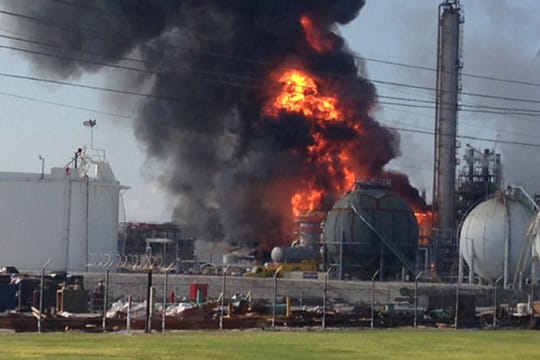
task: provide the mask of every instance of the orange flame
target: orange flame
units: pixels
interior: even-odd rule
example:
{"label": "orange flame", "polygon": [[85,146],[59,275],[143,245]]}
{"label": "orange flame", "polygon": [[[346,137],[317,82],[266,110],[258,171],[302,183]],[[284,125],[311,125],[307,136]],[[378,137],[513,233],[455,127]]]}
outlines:
{"label": "orange flame", "polygon": [[324,96],[320,95],[318,87],[314,80],[298,70],[289,70],[282,74],[278,81],[283,87],[283,91],[275,100],[273,106],[264,110],[266,114],[277,116],[277,112],[283,110],[294,113],[300,113],[307,117],[311,117],[323,120],[339,120],[341,116],[337,109],[337,98],[330,96]]}
{"label": "orange flame", "polygon": [[[342,122],[346,120],[340,108],[340,103],[336,96],[330,96],[322,95],[315,78],[306,72],[298,70],[286,70],[273,76],[281,85],[281,90],[273,100],[263,108],[263,113],[268,116],[278,117],[280,112],[298,113],[305,116],[311,124],[311,135],[314,142],[306,148],[309,155],[308,161],[317,164],[326,169],[331,178],[337,177],[333,187],[335,191],[344,192],[351,188],[356,180],[356,174],[354,170],[353,156],[349,154],[348,149],[344,146],[328,141],[323,131],[328,122]],[[325,190],[317,186],[314,174],[313,178],[305,179],[302,185],[305,190],[294,193],[291,199],[293,214],[297,216],[305,212],[315,210],[319,207],[325,194]],[[363,130],[359,124],[348,124],[355,132],[359,133]]]}
{"label": "orange flame", "polygon": [[431,216],[432,216],[431,212],[414,212],[415,216],[419,225],[422,224],[426,224],[431,221]]}
{"label": "orange flame", "polygon": [[419,211],[415,211],[414,214],[417,220],[418,225],[419,229],[419,246],[425,246],[429,245],[429,239],[431,235],[432,223],[432,212],[428,211],[423,212]]}
{"label": "orange flame", "polygon": [[307,41],[313,49],[318,52],[322,52],[331,50],[334,48],[334,44],[331,38],[325,35],[319,30],[315,27],[311,19],[304,15],[300,17],[300,22],[303,28]]}
{"label": "orange flame", "polygon": [[299,192],[294,194],[291,199],[291,204],[293,212],[294,217],[300,216],[302,212],[314,210],[319,204],[322,199],[323,194],[324,194],[323,190],[317,189],[313,189],[311,190],[307,190],[303,192]]}

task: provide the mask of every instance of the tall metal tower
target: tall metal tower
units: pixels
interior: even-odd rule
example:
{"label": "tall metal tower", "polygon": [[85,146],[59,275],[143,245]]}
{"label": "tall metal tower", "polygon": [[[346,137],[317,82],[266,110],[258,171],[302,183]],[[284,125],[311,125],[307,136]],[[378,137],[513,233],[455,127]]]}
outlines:
{"label": "tall metal tower", "polygon": [[436,103],[434,174],[433,189],[433,232],[434,258],[439,273],[450,273],[458,267],[452,260],[457,258],[453,252],[457,251],[456,242],[456,155],[457,145],[456,141],[457,125],[458,95],[461,90],[460,76],[462,65],[461,33],[463,20],[462,8],[459,0],[445,0],[439,7],[437,63]]}

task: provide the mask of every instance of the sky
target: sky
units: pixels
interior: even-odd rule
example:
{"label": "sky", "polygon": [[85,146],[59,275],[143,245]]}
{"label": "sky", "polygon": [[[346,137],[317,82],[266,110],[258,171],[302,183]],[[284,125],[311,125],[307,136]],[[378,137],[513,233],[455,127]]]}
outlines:
{"label": "sky", "polygon": [[[145,147],[134,137],[133,122],[137,109],[137,98],[121,97],[94,90],[44,83],[0,75],[0,145],[0,171],[40,173],[41,167],[40,155],[44,157],[46,169],[67,165],[77,147],[90,144],[90,130],[82,125],[84,120],[97,119],[97,125],[94,130],[94,147],[104,149],[117,179],[131,188],[122,197],[121,221],[161,222],[170,220],[175,202],[160,183],[159,175],[167,171],[166,165],[147,158]],[[387,96],[433,100],[433,92],[381,83],[401,83],[430,88],[435,87],[435,72],[390,64],[388,62],[412,65],[432,69],[436,67],[437,16],[439,0],[367,0],[358,17],[349,24],[338,29],[354,53],[365,58],[365,72],[376,85],[381,104],[374,110],[373,116],[385,126],[428,132],[434,128],[434,109],[389,105]],[[464,0],[463,49],[463,92],[516,99],[530,99],[522,102],[467,95],[460,96],[462,104],[540,111],[540,10],[536,0]],[[462,150],[468,144],[480,149],[489,148],[502,154],[504,183],[522,185],[531,193],[540,192],[540,147],[520,145],[514,143],[540,144],[540,116],[520,116],[509,110],[507,115],[483,113],[459,112],[458,135],[489,140],[460,139],[461,148],[458,157],[462,158]],[[426,192],[430,201],[433,172],[433,136],[412,131],[399,131],[401,136],[401,155],[387,166],[406,173],[415,187]],[[15,44],[4,38],[0,38],[0,73],[5,74],[48,78],[24,54],[2,47]],[[73,82],[98,86],[110,86],[109,80],[119,69],[102,69],[97,72],[84,74]],[[0,35],[25,36],[23,30],[17,29],[12,16],[0,13]],[[482,79],[467,75],[478,75],[521,82],[515,83]],[[7,3],[14,0],[0,0],[0,12]]]}

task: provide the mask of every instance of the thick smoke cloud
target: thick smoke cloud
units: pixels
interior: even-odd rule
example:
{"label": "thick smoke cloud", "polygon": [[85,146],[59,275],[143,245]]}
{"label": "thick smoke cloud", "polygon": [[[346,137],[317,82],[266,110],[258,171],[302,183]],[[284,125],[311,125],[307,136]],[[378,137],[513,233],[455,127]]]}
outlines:
{"label": "thick smoke cloud", "polygon": [[[306,161],[305,150],[313,141],[308,122],[302,115],[281,114],[278,119],[268,119],[260,110],[277,91],[269,80],[269,74],[282,66],[299,66],[315,74],[324,74],[327,89],[344,101],[352,116],[363,123],[368,134],[356,140],[346,127],[330,126],[325,129],[327,138],[341,141],[353,150],[365,167],[367,176],[379,176],[384,165],[398,154],[399,136],[380,125],[368,115],[376,99],[375,86],[357,74],[362,65],[348,52],[344,40],[334,31],[336,24],[344,24],[355,18],[364,4],[364,0],[208,0],[204,1],[142,0],[97,0],[69,6],[65,2],[45,1],[9,2],[11,9],[36,17],[55,19],[54,25],[20,19],[19,25],[22,32],[37,39],[48,39],[58,45],[62,59],[35,57],[35,63],[39,69],[66,78],[75,78],[86,72],[96,72],[102,68],[96,62],[131,64],[126,57],[143,59],[135,64],[144,71],[129,76],[145,77],[151,84],[151,93],[156,97],[142,100],[134,133],[144,143],[150,157],[161,160],[168,166],[163,179],[171,193],[179,198],[173,218],[190,228],[200,237],[212,240],[224,239],[237,244],[266,247],[289,242],[291,217],[290,200],[306,173],[319,171]],[[318,53],[309,46],[299,19],[301,15],[308,15],[324,35],[332,39],[334,50]],[[318,180],[320,186],[329,186],[328,174],[321,174]],[[110,80],[116,85],[127,84],[125,75]],[[94,64],[76,60],[82,58],[91,59]],[[326,206],[331,205],[333,199],[326,199]]]}

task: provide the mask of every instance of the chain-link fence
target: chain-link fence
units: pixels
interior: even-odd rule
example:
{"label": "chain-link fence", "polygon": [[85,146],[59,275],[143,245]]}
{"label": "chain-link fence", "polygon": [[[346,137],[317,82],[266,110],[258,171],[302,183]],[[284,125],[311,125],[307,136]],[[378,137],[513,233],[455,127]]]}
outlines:
{"label": "chain-link fence", "polygon": [[[105,329],[207,329],[286,326],[291,327],[361,327],[424,326],[451,327],[458,323],[458,327],[515,326],[529,324],[532,318],[528,299],[535,299],[537,294],[527,289],[512,291],[481,285],[432,283],[420,278],[410,282],[392,282],[370,281],[342,281],[327,279],[324,273],[287,273],[280,277],[259,277],[237,276],[224,272],[219,275],[187,275],[153,270],[125,273],[107,267],[94,265],[93,272],[60,276],[46,275],[46,292],[44,300],[45,329],[88,328],[103,329],[103,315],[106,314]],[[39,281],[34,278],[25,293],[27,300],[19,299],[38,307]],[[60,318],[87,319],[78,323]]]}
{"label": "chain-link fence", "polygon": [[[136,304],[144,303],[150,293],[155,316],[160,316],[163,304],[166,308],[180,304],[192,304],[199,307],[207,303],[214,303],[205,319],[215,319],[215,328],[219,328],[219,321],[224,313],[226,323],[232,318],[242,319],[247,316],[260,316],[266,320],[261,322],[262,326],[346,326],[369,327],[408,326],[455,326],[457,309],[458,326],[483,326],[495,307],[495,289],[489,286],[460,284],[459,288],[454,284],[411,282],[349,281],[325,280],[323,272],[318,274],[316,279],[270,277],[256,278],[224,274],[212,276],[168,274],[153,272],[151,278],[151,291],[149,291],[149,273],[111,273],[109,278],[108,295],[110,304],[126,304],[129,298]],[[517,294],[499,289],[498,306],[507,305]],[[103,274],[85,274],[85,282],[95,282],[103,278]]]}

